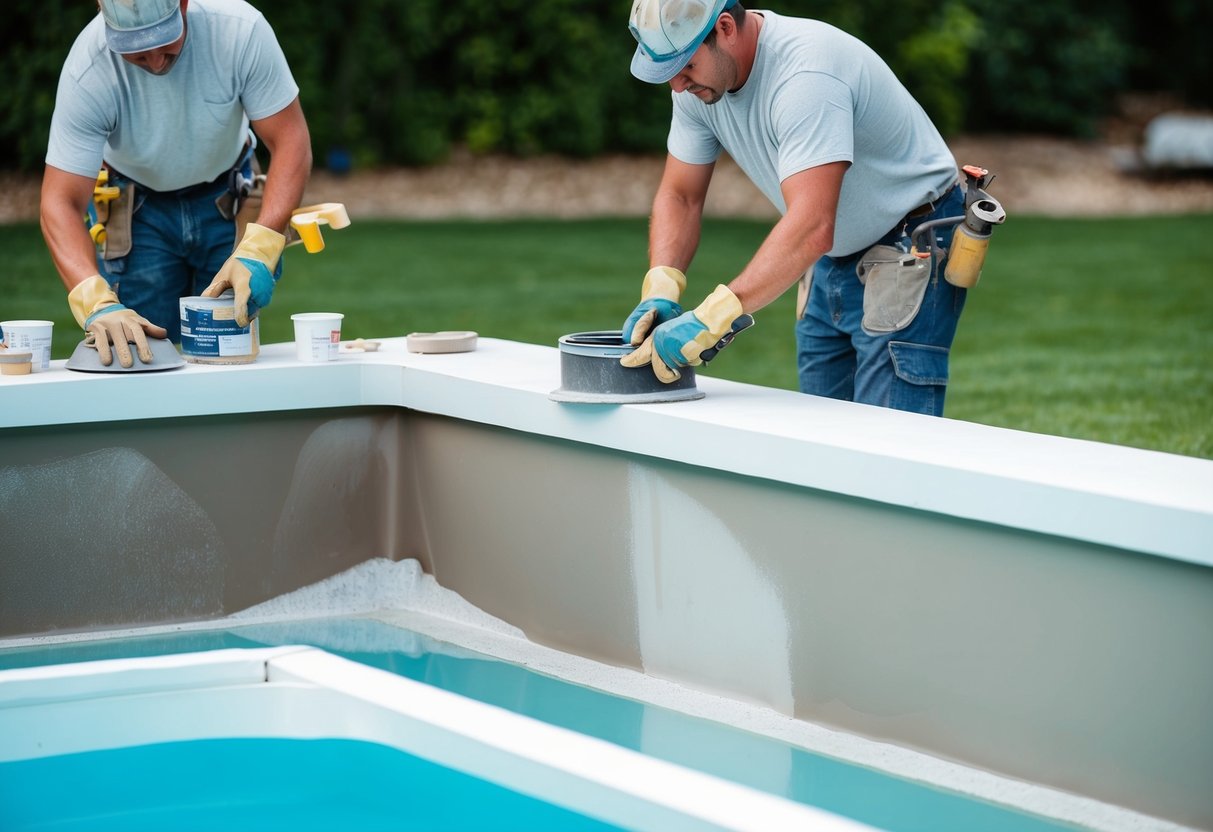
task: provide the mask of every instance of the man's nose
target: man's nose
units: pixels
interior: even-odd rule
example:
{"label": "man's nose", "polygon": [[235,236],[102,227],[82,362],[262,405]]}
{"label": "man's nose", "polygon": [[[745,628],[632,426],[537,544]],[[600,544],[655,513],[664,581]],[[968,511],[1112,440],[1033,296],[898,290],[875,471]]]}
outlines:
{"label": "man's nose", "polygon": [[670,80],[670,85],[673,91],[679,93],[685,91],[691,84],[690,80],[686,77],[684,73],[680,73]]}

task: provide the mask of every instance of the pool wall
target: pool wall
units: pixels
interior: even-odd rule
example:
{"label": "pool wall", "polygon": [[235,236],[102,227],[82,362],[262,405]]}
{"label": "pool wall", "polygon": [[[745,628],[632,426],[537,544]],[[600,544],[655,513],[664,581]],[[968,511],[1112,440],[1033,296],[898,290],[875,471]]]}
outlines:
{"label": "pool wall", "polygon": [[295,364],[290,345],[268,345],[255,364],[114,377],[53,370],[0,385],[0,637],[215,619],[326,577],[372,557],[417,558],[438,582],[542,644],[777,709],[786,714],[1187,824],[1213,827],[1207,772],[1213,770],[1213,641],[1213,462],[929,418],[699,377],[703,401],[641,406],[566,405],[547,400],[560,381],[557,350],[488,339],[468,355],[414,355],[390,338],[381,351],[315,367]]}

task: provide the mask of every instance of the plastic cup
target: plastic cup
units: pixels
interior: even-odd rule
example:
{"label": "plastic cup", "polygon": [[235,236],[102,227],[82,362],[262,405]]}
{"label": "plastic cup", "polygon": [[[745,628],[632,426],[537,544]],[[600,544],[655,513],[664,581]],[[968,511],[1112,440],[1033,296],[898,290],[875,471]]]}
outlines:
{"label": "plastic cup", "polygon": [[53,322],[46,320],[13,320],[0,322],[0,328],[3,332],[4,341],[9,349],[32,352],[32,372],[49,370],[52,340]]}
{"label": "plastic cup", "polygon": [[336,359],[339,350],[341,324],[344,317],[342,313],[318,312],[320,313],[296,313],[291,316],[295,330],[296,355],[298,360],[304,362],[322,362]]}

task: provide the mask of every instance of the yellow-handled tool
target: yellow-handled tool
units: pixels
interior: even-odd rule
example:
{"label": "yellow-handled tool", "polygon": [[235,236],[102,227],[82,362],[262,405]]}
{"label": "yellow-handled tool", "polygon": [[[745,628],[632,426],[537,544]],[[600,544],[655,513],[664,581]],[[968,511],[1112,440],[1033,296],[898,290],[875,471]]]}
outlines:
{"label": "yellow-handled tool", "polygon": [[106,239],[105,223],[109,220],[109,203],[121,196],[121,188],[108,185],[108,170],[100,169],[93,191],[93,207],[87,218],[90,222],[88,232],[95,245],[102,246]]}
{"label": "yellow-handled tool", "polygon": [[290,226],[298,235],[308,253],[316,253],[324,249],[325,244],[319,226],[324,223],[335,229],[341,229],[350,225],[350,219],[343,203],[322,203],[298,208],[292,212]]}

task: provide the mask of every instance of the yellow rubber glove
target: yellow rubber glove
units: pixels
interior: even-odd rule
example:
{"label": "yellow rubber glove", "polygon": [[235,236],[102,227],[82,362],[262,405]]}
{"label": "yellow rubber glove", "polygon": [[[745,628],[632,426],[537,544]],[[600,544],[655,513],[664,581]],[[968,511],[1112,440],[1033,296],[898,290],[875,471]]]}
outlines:
{"label": "yellow rubber glove", "polygon": [[239,244],[201,296],[211,298],[218,297],[229,288],[234,290],[235,319],[238,326],[247,327],[251,318],[262,308],[268,306],[279,274],[280,258],[286,242],[285,236],[265,226],[249,223]]}
{"label": "yellow rubber glove", "polygon": [[701,365],[703,351],[714,346],[731,329],[734,322],[744,311],[740,301],[725,285],[720,285],[695,309],[656,327],[651,334],[637,349],[619,359],[624,367],[638,367],[649,363],[658,379],[663,383],[671,383],[680,378],[680,367]]}
{"label": "yellow rubber glove", "polygon": [[105,366],[111,365],[115,351],[121,366],[127,369],[134,364],[129,344],[134,343],[142,363],[152,363],[152,356],[146,335],[162,339],[167,337],[167,332],[121,304],[116,294],[100,275],[93,275],[74,287],[68,295],[69,306],[76,321],[87,333],[86,344],[98,350],[100,362]]}
{"label": "yellow rubber glove", "polygon": [[683,312],[678,303],[681,293],[686,288],[686,277],[680,270],[666,266],[655,266],[646,273],[642,286],[641,302],[626,319],[621,332],[622,341],[635,345],[641,344],[654,326],[675,318]]}

